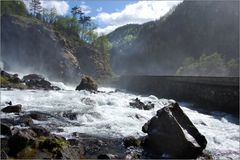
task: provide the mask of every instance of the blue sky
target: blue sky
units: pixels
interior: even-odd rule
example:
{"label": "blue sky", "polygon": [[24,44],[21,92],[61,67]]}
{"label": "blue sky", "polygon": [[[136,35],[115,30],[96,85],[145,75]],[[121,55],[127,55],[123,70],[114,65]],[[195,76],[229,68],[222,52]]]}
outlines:
{"label": "blue sky", "polygon": [[[59,15],[70,15],[71,8],[75,6],[80,6],[84,10],[87,15],[91,16],[93,20],[94,20],[98,27],[96,30],[99,34],[104,34],[108,33],[112,31],[118,27],[128,24],[140,24],[154,20],[158,19],[164,15],[173,7],[177,5],[182,2],[182,0],[176,1],[172,0],[168,1],[162,1],[156,0],[152,1],[148,0],[149,1],[127,0],[40,0],[44,8],[50,8],[55,7]],[[30,0],[23,0],[28,7]]]}

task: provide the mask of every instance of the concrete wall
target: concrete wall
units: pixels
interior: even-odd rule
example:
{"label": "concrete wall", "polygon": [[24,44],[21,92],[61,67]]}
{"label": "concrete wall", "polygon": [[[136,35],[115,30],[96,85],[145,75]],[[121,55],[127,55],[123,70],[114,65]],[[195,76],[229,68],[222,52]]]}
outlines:
{"label": "concrete wall", "polygon": [[194,103],[196,107],[197,106],[207,110],[214,111],[221,111],[233,114],[239,116],[239,77],[197,77],[181,76],[183,77],[175,76],[121,76],[115,83],[117,87],[127,89],[128,91],[135,92],[143,94],[152,94],[157,96],[160,98],[174,99],[177,101],[182,101]]}

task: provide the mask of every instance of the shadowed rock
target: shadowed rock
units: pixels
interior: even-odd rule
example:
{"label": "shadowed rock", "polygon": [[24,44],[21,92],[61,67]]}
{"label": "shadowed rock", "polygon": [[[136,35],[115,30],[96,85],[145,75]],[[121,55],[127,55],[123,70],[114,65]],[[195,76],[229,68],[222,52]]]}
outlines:
{"label": "shadowed rock", "polygon": [[84,90],[93,91],[97,91],[98,86],[97,85],[97,84],[93,78],[89,76],[83,76],[81,82],[76,88],[76,90]]}
{"label": "shadowed rock", "polygon": [[200,133],[187,116],[186,116],[177,103],[173,103],[157,111],[157,115],[155,116],[142,127],[143,132],[147,133],[148,135],[144,142],[144,146],[146,151],[154,153],[153,154],[161,157],[164,154],[170,155],[172,159],[173,158],[195,158],[201,154],[203,149],[206,147],[207,142],[204,136]]}
{"label": "shadowed rock", "polygon": [[0,129],[1,133],[0,131],[1,135],[8,135],[8,136],[12,134],[10,126],[1,122],[1,131]]}
{"label": "shadowed rock", "polygon": [[141,102],[137,97],[134,101],[129,103],[129,105],[133,107],[134,108],[142,109],[147,110],[153,109],[154,108],[154,104],[150,102],[149,102],[146,104],[145,104],[142,102]]}
{"label": "shadowed rock", "polygon": [[2,109],[1,111],[7,113],[17,113],[21,112],[22,108],[22,105],[20,104],[16,104],[18,105],[14,105],[8,106]]}
{"label": "shadowed rock", "polygon": [[9,138],[8,143],[8,144],[10,155],[15,155],[21,150],[27,146],[32,144],[34,142],[36,135],[36,133],[29,129],[23,129],[25,130],[20,130],[12,136]]}

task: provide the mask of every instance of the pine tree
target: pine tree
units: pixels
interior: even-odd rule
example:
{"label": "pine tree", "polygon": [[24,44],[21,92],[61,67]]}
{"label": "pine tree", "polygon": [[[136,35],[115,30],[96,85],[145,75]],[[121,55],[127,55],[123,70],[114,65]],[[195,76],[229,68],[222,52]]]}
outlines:
{"label": "pine tree", "polygon": [[32,0],[30,3],[30,10],[33,14],[33,15],[37,16],[36,15],[41,13],[42,9],[42,8],[40,0]]}

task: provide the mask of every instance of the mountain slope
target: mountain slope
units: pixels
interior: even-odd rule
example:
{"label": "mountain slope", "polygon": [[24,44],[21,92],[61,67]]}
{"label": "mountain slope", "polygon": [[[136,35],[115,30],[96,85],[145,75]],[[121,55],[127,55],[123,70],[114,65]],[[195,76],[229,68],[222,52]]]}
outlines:
{"label": "mountain slope", "polygon": [[[198,58],[204,53],[208,55],[218,52],[226,61],[232,58],[238,58],[239,40],[239,1],[184,1],[183,3],[179,4],[171,14],[167,15],[159,20],[141,25],[129,25],[119,28],[108,35],[109,40],[113,43],[113,47],[111,51],[111,62],[113,70],[117,73],[124,74],[153,74],[158,75],[175,74],[177,69],[182,65],[184,60],[189,57]],[[125,41],[125,38],[130,35],[134,38],[129,41]],[[124,43],[116,44],[115,42],[126,42]]]}
{"label": "mountain slope", "polygon": [[71,41],[61,33],[55,30],[51,26],[47,26],[37,19],[33,17],[16,16],[1,16],[1,59],[4,65],[4,69],[22,73],[25,72],[45,74],[50,79],[73,83],[74,82],[79,82],[80,76],[81,73],[88,74],[96,77],[104,75],[109,73],[101,57],[101,53],[95,49],[86,44],[75,41]]}

